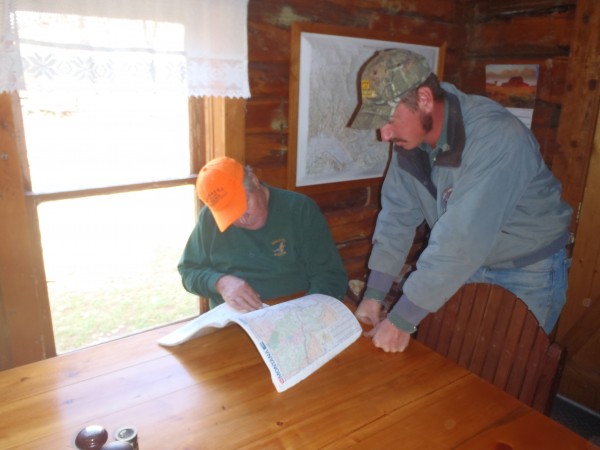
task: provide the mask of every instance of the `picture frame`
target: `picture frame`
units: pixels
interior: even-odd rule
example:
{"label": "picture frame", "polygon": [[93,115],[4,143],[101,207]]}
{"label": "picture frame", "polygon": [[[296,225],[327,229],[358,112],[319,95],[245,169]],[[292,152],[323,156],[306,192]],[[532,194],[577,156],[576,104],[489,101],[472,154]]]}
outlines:
{"label": "picture frame", "polygon": [[292,26],[290,77],[289,126],[288,155],[288,189],[308,193],[318,191],[335,190],[355,186],[368,185],[383,176],[390,156],[390,144],[378,141],[375,130],[355,130],[348,127],[348,123],[359,103],[360,97],[358,73],[362,65],[377,51],[389,48],[403,48],[422,54],[428,61],[433,71],[442,79],[446,44],[414,39],[409,42],[400,37],[374,30],[348,28],[322,24],[295,22]]}
{"label": "picture frame", "polygon": [[496,63],[486,64],[485,69],[486,76],[485,91],[486,96],[499,103],[517,117],[530,129],[531,129],[539,78],[540,68],[540,63],[521,63],[516,64]]}

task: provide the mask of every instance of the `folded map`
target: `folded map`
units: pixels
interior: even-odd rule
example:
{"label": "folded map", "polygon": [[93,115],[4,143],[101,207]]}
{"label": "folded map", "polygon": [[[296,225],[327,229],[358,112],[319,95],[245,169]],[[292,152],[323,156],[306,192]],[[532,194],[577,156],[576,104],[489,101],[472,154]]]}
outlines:
{"label": "folded map", "polygon": [[250,337],[270,371],[272,380],[278,392],[282,392],[306,378],[354,342],[362,334],[362,328],[352,312],[340,301],[330,296],[319,294],[313,294],[271,306],[264,304],[262,309],[244,313],[237,311],[226,304],[221,304],[158,340],[161,346],[175,346],[210,333],[234,323],[242,327]]}

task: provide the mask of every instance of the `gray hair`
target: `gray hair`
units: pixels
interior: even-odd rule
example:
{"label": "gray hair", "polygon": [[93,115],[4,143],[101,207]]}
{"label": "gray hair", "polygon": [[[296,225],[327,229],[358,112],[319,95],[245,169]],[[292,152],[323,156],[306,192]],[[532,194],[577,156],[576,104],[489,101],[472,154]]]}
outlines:
{"label": "gray hair", "polygon": [[244,168],[244,176],[243,185],[244,189],[248,192],[252,192],[254,190],[254,186],[252,181],[251,174],[253,174],[252,168],[248,165],[247,164]]}

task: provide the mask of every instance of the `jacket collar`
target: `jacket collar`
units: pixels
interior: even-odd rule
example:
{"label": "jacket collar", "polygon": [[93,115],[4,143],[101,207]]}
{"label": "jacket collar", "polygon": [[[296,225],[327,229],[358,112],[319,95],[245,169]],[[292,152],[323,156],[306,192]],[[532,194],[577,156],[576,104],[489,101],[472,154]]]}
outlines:
{"label": "jacket collar", "polygon": [[437,156],[436,160],[436,164],[442,166],[455,167],[459,167],[461,163],[463,150],[465,145],[465,131],[460,104],[458,98],[453,94],[446,91],[446,104],[448,108],[447,114],[445,115],[446,121],[445,127],[446,127],[447,144]]}
{"label": "jacket collar", "polygon": [[[461,163],[463,150],[465,145],[465,132],[461,109],[459,101],[457,97],[449,92],[445,91],[446,98],[445,102],[447,109],[444,115],[446,135],[447,141],[437,156],[435,164],[440,166],[453,167],[459,167]],[[423,159],[418,156],[426,151],[418,147],[412,150],[398,149],[398,163],[404,168],[403,160],[421,160]]]}

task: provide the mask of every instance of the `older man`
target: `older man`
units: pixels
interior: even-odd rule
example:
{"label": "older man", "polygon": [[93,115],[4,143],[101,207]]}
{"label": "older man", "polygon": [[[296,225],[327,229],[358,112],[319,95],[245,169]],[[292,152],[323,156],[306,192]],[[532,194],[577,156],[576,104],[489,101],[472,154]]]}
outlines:
{"label": "older man", "polygon": [[288,295],[320,293],[342,299],[347,287],[347,275],[325,219],[316,203],[302,194],[271,187],[260,181],[251,169],[228,157],[221,157],[211,161],[202,168],[197,178],[196,191],[205,205],[186,245],[178,266],[185,289],[192,293],[207,297],[211,308],[224,302],[239,310],[248,311],[260,308],[263,301]]}
{"label": "older man", "polygon": [[[361,76],[361,105],[352,123],[353,128],[378,130],[382,140],[393,143],[393,157],[385,177],[381,195],[382,208],[377,221],[369,264],[371,270],[365,293],[356,314],[360,320],[374,326],[370,333],[376,346],[390,352],[403,351],[409,343],[410,334],[427,314],[440,308],[465,282],[481,282],[498,284],[513,292],[525,302],[547,332],[552,330],[565,303],[568,265],[565,248],[572,210],[561,198],[561,187],[542,159],[538,144],[530,131],[509,111],[487,98],[465,94],[449,83],[440,83],[422,56],[403,49],[380,51],[366,63]],[[431,229],[428,245],[417,260],[417,268],[404,283],[402,297],[386,316],[382,302],[393,281],[399,274],[413,241],[415,230],[425,220]]]}

